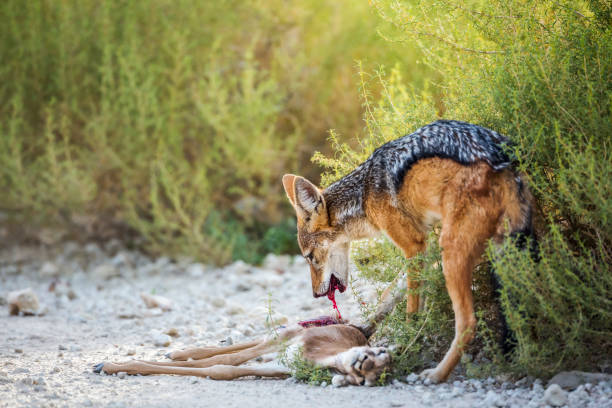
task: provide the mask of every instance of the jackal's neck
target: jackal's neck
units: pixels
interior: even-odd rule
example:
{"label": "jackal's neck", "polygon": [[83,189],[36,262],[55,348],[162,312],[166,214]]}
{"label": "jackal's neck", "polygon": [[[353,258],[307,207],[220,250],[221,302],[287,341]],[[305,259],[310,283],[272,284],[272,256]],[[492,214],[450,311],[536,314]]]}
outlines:
{"label": "jackal's neck", "polygon": [[365,198],[365,179],[367,174],[367,170],[363,163],[349,174],[331,185],[323,191],[324,197],[328,211],[331,225],[337,227],[344,228],[348,234],[353,239],[365,238],[363,231],[369,229],[364,206]]}

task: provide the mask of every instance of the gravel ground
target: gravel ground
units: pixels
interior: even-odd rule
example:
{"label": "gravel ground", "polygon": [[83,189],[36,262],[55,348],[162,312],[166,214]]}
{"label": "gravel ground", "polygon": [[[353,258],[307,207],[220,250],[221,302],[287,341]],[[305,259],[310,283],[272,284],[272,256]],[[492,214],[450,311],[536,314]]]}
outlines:
{"label": "gravel ground", "polygon": [[[581,385],[571,392],[526,379],[514,384],[497,379],[469,380],[456,377],[442,385],[423,385],[413,375],[385,387],[338,387],[301,385],[293,380],[247,379],[225,382],[189,377],[163,376],[108,376],[91,373],[92,364],[104,361],[121,361],[129,359],[162,359],[168,351],[188,347],[244,341],[266,335],[266,321],[282,324],[332,313],[330,303],[326,298],[312,299],[307,266],[301,258],[268,256],[262,268],[238,262],[220,270],[185,260],[172,261],[163,257],[152,259],[139,253],[123,250],[118,242],[111,242],[102,248],[95,244],[83,246],[72,243],[51,247],[16,247],[0,251],[0,308],[0,369],[0,407],[71,406],[145,407],[189,406],[308,407],[322,402],[329,407],[505,407],[539,407],[561,405],[580,407],[612,407],[612,381]],[[9,316],[7,304],[8,292],[30,287],[39,296],[41,316]],[[337,297],[343,317],[358,319],[360,309],[348,292]],[[172,309],[146,308],[140,293],[163,296],[172,302]],[[366,299],[372,299],[376,290],[362,285],[360,290]]]}

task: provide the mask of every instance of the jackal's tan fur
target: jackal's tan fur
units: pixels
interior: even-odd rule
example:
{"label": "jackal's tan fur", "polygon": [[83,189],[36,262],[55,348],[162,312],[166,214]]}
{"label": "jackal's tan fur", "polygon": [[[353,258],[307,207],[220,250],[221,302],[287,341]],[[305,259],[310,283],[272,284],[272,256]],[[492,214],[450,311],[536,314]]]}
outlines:
{"label": "jackal's tan fur", "polygon": [[[441,222],[440,244],[443,251],[443,268],[447,289],[452,302],[455,315],[455,337],[446,355],[436,368],[424,371],[422,375],[435,382],[444,381],[459,361],[463,348],[473,339],[476,325],[471,288],[473,268],[481,257],[489,240],[499,244],[510,233],[531,230],[531,195],[518,174],[504,164],[497,167],[478,158],[472,163],[459,163],[457,159],[428,156],[422,159],[410,157],[414,162],[401,166],[397,165],[405,151],[403,147],[385,145],[351,174],[324,190],[320,190],[304,178],[289,174],[282,177],[285,191],[297,214],[298,240],[302,252],[309,262],[314,296],[322,296],[330,291],[329,282],[332,276],[346,286],[348,271],[348,250],[350,241],[373,236],[383,231],[403,252],[406,257],[412,257],[424,249],[427,234],[434,223]],[[451,122],[450,133],[456,127],[465,132],[462,148],[483,152],[471,138],[471,130],[493,132],[482,128],[460,122]],[[406,311],[410,313],[417,311],[418,295],[410,294]],[[409,168],[401,174],[396,190],[390,180],[397,180],[398,168]],[[435,136],[426,132],[423,138],[427,144]],[[408,278],[407,286],[414,289],[418,285]],[[486,147],[497,153],[495,144]],[[384,160],[384,155],[390,156],[390,160]],[[448,132],[443,126],[441,132]]]}

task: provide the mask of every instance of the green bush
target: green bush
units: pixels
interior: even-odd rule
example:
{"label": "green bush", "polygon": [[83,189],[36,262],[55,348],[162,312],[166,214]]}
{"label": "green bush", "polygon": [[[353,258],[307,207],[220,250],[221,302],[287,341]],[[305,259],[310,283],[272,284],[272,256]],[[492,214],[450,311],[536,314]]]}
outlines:
{"label": "green bush", "polygon": [[[597,360],[612,353],[612,306],[609,295],[612,288],[612,222],[611,146],[612,134],[612,21],[610,3],[603,1],[574,2],[532,1],[380,1],[372,1],[384,21],[381,33],[392,41],[418,44],[422,48],[425,63],[439,74],[437,81],[417,92],[405,87],[398,70],[362,75],[366,130],[356,149],[332,135],[335,157],[316,154],[313,160],[328,169],[323,181],[328,183],[347,173],[383,142],[396,138],[440,117],[469,121],[498,130],[514,140],[518,168],[525,173],[536,198],[537,228],[541,243],[541,260],[537,263],[508,242],[502,255],[489,257],[502,283],[501,302],[510,327],[516,333],[516,348],[506,361],[501,361],[491,333],[495,332],[495,306],[489,301],[479,307],[479,338],[487,355],[485,360],[496,362],[496,367],[541,376],[548,376],[562,369],[580,368],[598,370]],[[437,350],[440,327],[453,327],[448,315],[431,316],[435,324],[425,324],[422,315],[407,325],[398,311],[387,337],[400,345],[399,354],[417,356],[403,361],[408,371],[429,357],[421,354],[429,349]],[[358,258],[396,270],[398,254],[383,248],[361,254]],[[431,298],[435,302],[445,296],[439,272],[430,275],[428,271],[436,265],[437,260],[426,255],[422,275],[433,280]],[[381,98],[373,98],[368,92],[369,80],[378,81],[383,90]],[[492,292],[483,285],[475,285],[476,299],[491,299]],[[413,347],[418,342],[425,342],[426,347]]]}
{"label": "green bush", "polygon": [[[144,236],[147,249],[169,253],[182,252],[222,263],[238,256],[257,257],[250,241],[264,237],[263,226],[281,224],[292,215],[279,182],[283,172],[303,170],[314,146],[321,146],[332,123],[347,129],[358,129],[361,109],[352,77],[355,58],[379,62],[400,59],[419,80],[425,71],[412,63],[414,52],[399,51],[379,38],[374,29],[378,19],[366,3],[356,4],[347,0],[331,3],[321,0],[300,2],[223,0],[217,2],[152,0],[148,1],[36,0],[27,2],[8,0],[0,3],[0,162],[0,209],[25,222],[66,225],[83,216],[94,216],[101,222],[120,222],[128,225]],[[272,232],[263,247],[279,240]]]}

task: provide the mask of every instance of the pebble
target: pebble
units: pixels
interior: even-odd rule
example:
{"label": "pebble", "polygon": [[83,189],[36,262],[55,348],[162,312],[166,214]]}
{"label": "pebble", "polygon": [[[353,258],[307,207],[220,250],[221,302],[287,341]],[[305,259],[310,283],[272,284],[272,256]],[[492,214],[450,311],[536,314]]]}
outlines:
{"label": "pebble", "polygon": [[40,269],[40,275],[44,277],[57,277],[60,273],[60,268],[54,263],[48,261],[44,263]]}
{"label": "pebble", "polygon": [[165,334],[158,334],[153,338],[153,342],[155,346],[162,347],[166,347],[170,345],[172,341],[172,339],[169,335]]}
{"label": "pebble", "polygon": [[288,255],[282,255],[268,254],[264,259],[263,264],[262,262],[262,267],[266,269],[270,269],[278,271],[284,271],[290,268],[292,258]]}
{"label": "pebble", "polygon": [[175,338],[180,337],[180,335],[178,331],[178,329],[174,328],[170,328],[164,332],[166,334],[170,336]]}
{"label": "pebble", "polygon": [[128,356],[132,356],[136,354],[136,350],[134,349],[129,349],[126,351],[126,355]]}
{"label": "pebble", "polygon": [[226,311],[228,314],[233,316],[234,315],[242,314],[244,313],[244,309],[242,307],[238,306],[231,306],[226,309]]}
{"label": "pebble", "polygon": [[556,407],[562,406],[566,404],[568,399],[567,392],[562,389],[558,384],[552,384],[545,390],[543,398],[546,404]]}
{"label": "pebble", "polygon": [[31,288],[28,288],[16,291],[9,292],[7,299],[9,310],[9,314],[14,315],[34,315],[40,313],[40,307],[38,298]]}
{"label": "pebble", "polygon": [[497,394],[493,391],[492,390],[488,391],[483,401],[483,406],[488,407],[498,406],[499,402],[499,398]]}
{"label": "pebble", "polygon": [[159,295],[153,295],[147,294],[143,292],[140,296],[147,308],[151,309],[155,308],[159,308],[163,311],[168,311],[172,310],[172,304],[171,300]]}
{"label": "pebble", "polygon": [[215,307],[220,308],[224,307],[226,303],[225,299],[217,297],[211,300],[211,304]]}
{"label": "pebble", "polygon": [[406,378],[406,382],[410,384],[412,384],[419,380],[419,376],[415,373],[410,373]]}
{"label": "pebble", "polygon": [[125,372],[119,372],[117,375],[117,377],[121,379],[125,379],[127,375],[127,373]]}
{"label": "pebble", "polygon": [[188,266],[186,271],[188,275],[195,278],[199,278],[204,276],[205,269],[203,265],[200,263],[195,263]]}
{"label": "pebble", "polygon": [[90,275],[100,280],[109,280],[120,275],[119,269],[114,266],[115,265],[109,264],[101,264],[94,268]]}
{"label": "pebble", "polygon": [[548,385],[555,384],[559,385],[563,389],[571,390],[575,389],[579,386],[586,383],[595,384],[602,382],[608,381],[612,382],[612,374],[597,373],[593,373],[578,371],[565,371],[557,374],[548,382]]}

